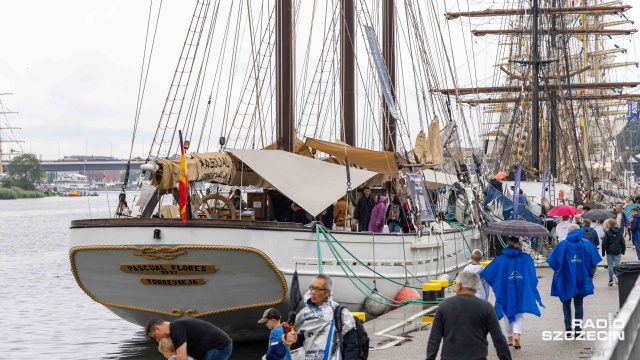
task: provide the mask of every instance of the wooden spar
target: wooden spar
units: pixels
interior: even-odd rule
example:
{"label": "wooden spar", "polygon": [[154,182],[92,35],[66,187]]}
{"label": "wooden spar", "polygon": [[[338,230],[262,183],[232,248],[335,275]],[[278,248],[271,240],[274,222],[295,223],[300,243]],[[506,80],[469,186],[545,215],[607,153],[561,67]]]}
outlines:
{"label": "wooden spar", "polygon": [[[514,92],[519,93],[523,90],[521,86],[496,86],[494,87],[479,87],[471,88],[449,89],[436,89],[431,92],[454,96],[457,92],[460,95],[466,95],[482,93],[503,93]],[[570,88],[576,90],[591,89],[607,89],[629,87],[634,87],[640,85],[639,81],[635,82],[622,82],[602,83],[572,84]],[[568,90],[567,84],[549,84],[545,86],[545,90],[553,91],[554,90]],[[532,90],[530,86],[525,86],[525,91],[529,92]]]}
{"label": "wooden spar", "polygon": [[[551,14],[558,14],[561,10],[563,14],[575,14],[598,15],[611,15],[625,12],[633,7],[629,5],[624,5],[622,6],[589,6],[567,7],[559,8],[561,7],[541,8],[540,7],[539,12],[544,15]],[[528,15],[532,13],[532,9],[499,9],[493,10],[489,9],[484,11],[454,12],[446,13],[445,16],[448,20],[455,19],[461,17],[513,16],[524,15]]]}
{"label": "wooden spar", "polygon": [[[592,95],[576,95],[572,96],[573,101],[580,100],[640,100],[640,94],[604,95],[599,95],[596,94]],[[496,98],[492,99],[490,98],[488,99],[479,99],[459,100],[460,103],[475,105],[486,104],[511,103],[517,103],[522,100],[518,98]],[[545,97],[541,97],[539,101],[549,101],[549,98]]]}
{"label": "wooden spar", "polygon": [[[587,57],[592,57],[605,55],[612,54],[620,52],[625,52],[629,49],[625,48],[615,48],[611,49],[608,49],[590,52],[587,53]],[[570,58],[576,58],[584,56],[581,54],[576,54],[574,55],[570,55]]]}
{"label": "wooden spar", "polygon": [[608,63],[602,64],[600,65],[600,69],[608,69],[618,67],[632,66],[636,66],[636,68],[639,64],[639,62],[619,62],[615,63]]}
{"label": "wooden spar", "polygon": [[293,148],[295,139],[294,106],[293,95],[294,97],[294,59],[292,39],[292,0],[277,0],[276,5],[276,79],[277,93],[276,116],[276,131],[278,138],[278,148],[290,152],[294,150]]}
{"label": "wooden spar", "polygon": [[[594,34],[615,36],[620,35],[630,35],[638,31],[635,29],[593,29],[571,28],[562,31],[570,35],[583,35]],[[490,30],[472,30],[472,32],[475,36],[496,35],[514,35],[519,34],[526,35],[530,35],[532,31],[525,31],[518,29],[494,29]],[[556,31],[549,29],[539,29],[538,32],[541,35],[553,35]]]}
{"label": "wooden spar", "polygon": [[340,34],[341,58],[341,71],[340,75],[341,89],[342,120],[343,128],[341,135],[341,140],[349,145],[356,146],[355,125],[355,83],[354,79],[355,75],[355,52],[354,48],[355,40],[355,5],[353,0],[341,0],[341,30]]}
{"label": "wooden spar", "polygon": [[[382,19],[383,33],[383,44],[382,55],[388,74],[391,96],[395,100],[396,59],[395,56],[395,0],[383,0],[383,10]],[[396,119],[391,114],[385,101],[381,101],[383,118],[384,123],[383,128],[384,149],[388,151],[396,151]]]}

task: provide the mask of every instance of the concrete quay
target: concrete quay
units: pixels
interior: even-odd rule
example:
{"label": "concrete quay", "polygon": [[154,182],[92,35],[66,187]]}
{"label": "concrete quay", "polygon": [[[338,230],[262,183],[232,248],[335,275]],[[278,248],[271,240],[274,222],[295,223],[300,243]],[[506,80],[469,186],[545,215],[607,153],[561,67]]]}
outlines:
{"label": "concrete quay", "polygon": [[[594,351],[595,341],[583,340],[563,340],[555,341],[543,340],[543,331],[562,331],[564,328],[562,304],[557,297],[550,296],[553,271],[545,264],[538,264],[536,269],[539,280],[538,288],[545,308],[541,308],[541,317],[525,314],[524,329],[521,338],[521,350],[510,347],[513,359],[571,359],[590,358]],[[371,344],[375,349],[370,350],[369,359],[374,360],[405,359],[425,359],[430,325],[422,322],[423,305],[411,304],[385,314],[378,318],[365,323],[365,328],[371,340]],[[615,314],[619,309],[618,286],[608,286],[608,269],[603,268],[607,259],[603,259],[594,278],[595,294],[584,298],[584,321],[608,318],[609,314]],[[621,262],[636,260],[635,250],[629,246]],[[489,334],[489,359],[498,359]],[[375,334],[385,330],[392,337]],[[496,303],[491,292],[490,303]],[[429,312],[434,313],[436,308],[431,308]],[[452,293],[446,293],[447,297],[455,295]],[[501,325],[504,331],[504,325],[501,320]]]}

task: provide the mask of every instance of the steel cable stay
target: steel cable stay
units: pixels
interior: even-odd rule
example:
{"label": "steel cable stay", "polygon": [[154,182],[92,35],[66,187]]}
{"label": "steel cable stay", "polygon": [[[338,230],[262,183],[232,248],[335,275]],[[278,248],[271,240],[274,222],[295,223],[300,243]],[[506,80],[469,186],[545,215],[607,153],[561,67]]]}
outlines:
{"label": "steel cable stay", "polygon": [[[149,40],[149,32],[151,20],[152,8],[152,2],[150,2],[149,13],[147,21],[147,27],[145,37],[145,42],[143,54],[137,99],[132,137],[130,151],[125,171],[124,181],[122,186],[122,190],[119,203],[122,204],[125,200],[125,191],[129,178],[130,170],[130,166],[140,116],[142,102],[144,98],[150,65],[154,47],[157,30],[159,23],[159,18],[162,6],[162,1],[160,1],[157,17],[148,58],[146,57],[148,40]],[[145,75],[145,59],[147,62]],[[140,184],[143,174],[142,175],[138,182]],[[149,161],[148,157],[145,161]]]}

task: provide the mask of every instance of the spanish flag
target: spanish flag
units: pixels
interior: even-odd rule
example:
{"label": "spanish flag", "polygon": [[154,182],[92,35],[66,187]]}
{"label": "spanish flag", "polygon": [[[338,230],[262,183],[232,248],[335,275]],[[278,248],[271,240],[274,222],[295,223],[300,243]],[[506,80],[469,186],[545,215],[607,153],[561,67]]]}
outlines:
{"label": "spanish flag", "polygon": [[178,187],[180,198],[180,217],[186,225],[187,219],[187,206],[188,202],[187,198],[188,178],[188,173],[186,163],[186,158],[185,154],[184,145],[182,141],[182,137],[180,136],[181,155],[180,166],[180,170],[179,187]]}

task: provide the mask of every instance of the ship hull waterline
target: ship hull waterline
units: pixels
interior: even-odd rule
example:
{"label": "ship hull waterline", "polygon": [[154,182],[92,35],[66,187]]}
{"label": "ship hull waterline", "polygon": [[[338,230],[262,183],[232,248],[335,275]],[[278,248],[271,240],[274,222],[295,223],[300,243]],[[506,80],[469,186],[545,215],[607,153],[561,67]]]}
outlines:
{"label": "ship hull waterline", "polygon": [[[263,339],[269,334],[257,321],[265,309],[272,306],[279,308],[285,314],[289,313],[288,290],[296,263],[303,294],[319,270],[316,231],[293,224],[277,224],[255,221],[193,220],[184,225],[179,219],[99,219],[73,221],[71,228],[70,264],[72,272],[80,288],[91,298],[125,320],[143,326],[152,318],[173,319],[190,316],[211,322],[225,330],[236,342]],[[464,267],[471,249],[480,248],[480,237],[477,231],[469,227],[463,231],[453,230],[438,234],[425,235],[419,240],[415,234],[386,234],[331,232],[334,236],[353,256],[334,243],[344,261],[338,262],[320,233],[319,237],[323,271],[333,278],[333,298],[354,311],[362,311],[366,296],[354,286],[353,281],[367,293],[366,289],[352,274],[348,277],[344,273],[345,264],[371,288],[375,286],[385,296],[393,298],[403,286],[381,278],[359,262],[364,263],[386,277],[404,285],[405,281],[415,286],[445,273],[453,275]]]}

